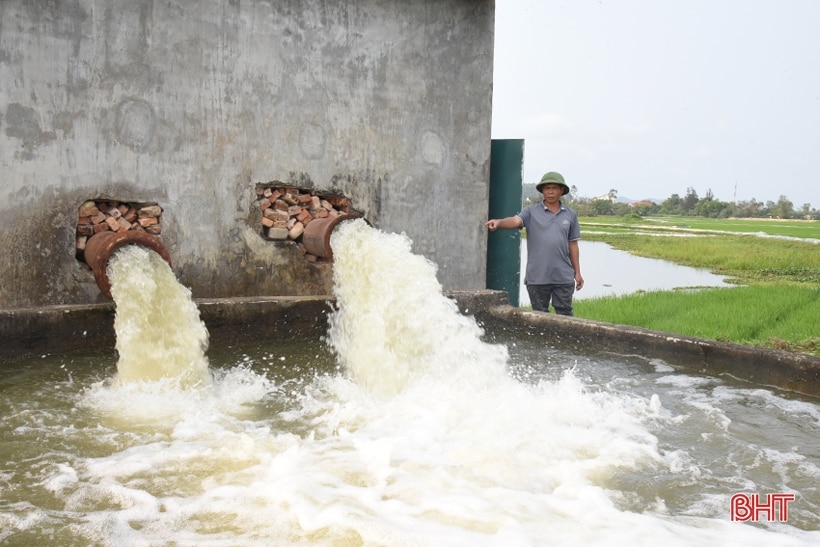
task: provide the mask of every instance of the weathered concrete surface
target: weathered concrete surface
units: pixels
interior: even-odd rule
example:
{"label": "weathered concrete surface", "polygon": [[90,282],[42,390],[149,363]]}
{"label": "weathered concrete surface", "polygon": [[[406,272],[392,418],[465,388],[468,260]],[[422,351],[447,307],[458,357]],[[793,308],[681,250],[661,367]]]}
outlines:
{"label": "weathered concrete surface", "polygon": [[[510,306],[506,291],[449,291],[447,295],[455,300],[461,313],[473,316],[486,328],[523,333],[541,338],[545,346],[563,348],[576,353],[608,352],[660,359],[683,370],[712,375],[728,374],[755,384],[772,386],[814,396],[820,395],[820,358],[806,355],[674,335],[639,328],[523,310]],[[231,299],[198,299],[197,306],[210,334],[212,344],[232,344],[245,340],[258,340],[286,336],[294,338],[326,335],[328,314],[334,304],[333,297],[320,295],[311,297],[254,297]],[[0,358],[87,350],[90,346],[114,348],[116,342],[113,327],[115,308],[113,303],[77,306],[58,306],[0,311]]]}
{"label": "weathered concrete surface", "polygon": [[74,258],[76,210],[87,199],[108,198],[126,202],[156,202],[164,208],[162,240],[170,252],[178,278],[198,298],[325,294],[331,291],[332,269],[307,265],[294,245],[262,240],[255,201],[255,185],[278,181],[303,188],[348,195],[375,227],[388,232],[405,232],[414,242],[414,251],[437,263],[441,284],[447,289],[482,289],[485,283],[486,235],[483,225],[487,209],[490,145],[494,4],[493,0],[204,0],[192,3],[167,0],[3,0],[0,4],[0,245],[0,309],[103,302],[89,270]]}

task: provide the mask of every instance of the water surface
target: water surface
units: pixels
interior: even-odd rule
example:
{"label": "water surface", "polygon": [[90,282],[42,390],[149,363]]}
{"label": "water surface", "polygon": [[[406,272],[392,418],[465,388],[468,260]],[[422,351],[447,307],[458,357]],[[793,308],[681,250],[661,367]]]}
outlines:
{"label": "water surface", "polygon": [[[179,382],[186,372],[124,380],[118,373],[122,361],[110,347],[75,355],[46,355],[6,360],[0,367],[0,541],[5,545],[454,545],[458,546],[601,545],[746,545],[800,546],[820,544],[820,407],[817,401],[725,379],[681,373],[663,362],[560,346],[544,332],[501,329],[488,332],[441,294],[433,265],[412,253],[405,237],[382,233],[359,221],[347,221],[333,233],[336,308],[326,338],[253,341],[207,348],[210,382]],[[786,522],[732,523],[728,500],[735,493],[795,493]]]}
{"label": "water surface", "polygon": [[[583,289],[575,293],[575,299],[585,299],[606,296],[619,296],[644,291],[671,290],[689,288],[714,287],[729,287],[734,286],[725,282],[725,277],[714,274],[707,270],[678,265],[668,261],[639,257],[624,251],[616,249],[605,243],[580,240],[580,251],[581,269],[586,284]],[[521,245],[520,306],[524,307],[531,305],[524,281],[524,274],[527,258],[526,240]]]}

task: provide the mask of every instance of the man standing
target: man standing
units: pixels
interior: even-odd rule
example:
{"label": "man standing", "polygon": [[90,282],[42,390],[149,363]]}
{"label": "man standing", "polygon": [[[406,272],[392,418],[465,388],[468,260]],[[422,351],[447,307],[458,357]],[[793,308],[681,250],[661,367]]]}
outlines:
{"label": "man standing", "polygon": [[530,205],[514,216],[490,220],[485,224],[489,230],[526,228],[528,256],[525,278],[525,282],[533,310],[549,312],[550,302],[558,315],[573,315],[572,302],[574,291],[582,289],[584,282],[580,269],[579,250],[580,228],[576,212],[561,203],[561,197],[570,191],[562,176],[556,172],[549,172],[544,175],[536,187],[537,191],[543,195],[543,202]]}

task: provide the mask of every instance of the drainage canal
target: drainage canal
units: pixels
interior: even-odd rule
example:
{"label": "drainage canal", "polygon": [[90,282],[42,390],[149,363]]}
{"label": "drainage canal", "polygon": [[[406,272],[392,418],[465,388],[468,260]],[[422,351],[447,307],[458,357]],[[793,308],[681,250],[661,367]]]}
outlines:
{"label": "drainage canal", "polygon": [[[12,544],[390,544],[524,544],[817,545],[820,541],[818,402],[727,379],[684,373],[665,363],[635,356],[593,355],[556,347],[550,337],[487,332],[442,294],[433,263],[411,253],[408,238],[379,232],[358,219],[333,229],[335,306],[329,315],[326,336],[235,340],[208,348],[210,381],[174,382],[173,373],[125,382],[114,352],[42,355],[30,362],[11,359],[0,365],[0,473],[4,502],[0,508],[0,541]],[[193,312],[193,334],[179,333],[117,348],[139,371],[165,359],[176,343],[207,347]],[[752,523],[732,522],[729,502],[736,493],[762,496],[786,492],[796,494],[786,511]],[[150,306],[184,308],[162,297],[127,310],[127,315],[146,316]],[[179,361],[201,370],[200,356]],[[115,297],[124,281],[116,272],[113,280]],[[117,332],[118,338],[135,332],[129,327]],[[136,272],[126,261],[121,272]]]}

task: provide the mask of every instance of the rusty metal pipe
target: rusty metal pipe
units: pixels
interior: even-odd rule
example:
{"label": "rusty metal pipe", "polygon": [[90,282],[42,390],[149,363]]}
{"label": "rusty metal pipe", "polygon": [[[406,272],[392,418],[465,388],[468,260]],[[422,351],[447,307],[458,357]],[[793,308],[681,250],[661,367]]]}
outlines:
{"label": "rusty metal pipe", "polygon": [[302,242],[307,252],[316,256],[332,260],[333,256],[330,240],[331,234],[338,224],[344,221],[356,219],[361,217],[357,215],[346,214],[333,217],[329,217],[314,219],[309,222],[305,228],[302,237]]}
{"label": "rusty metal pipe", "polygon": [[83,256],[85,261],[91,268],[96,282],[103,295],[110,299],[112,298],[110,291],[111,285],[107,275],[107,266],[109,260],[116,250],[123,246],[132,244],[142,246],[157,253],[171,266],[171,258],[166,248],[157,237],[140,230],[129,230],[120,232],[106,231],[97,233],[87,240]]}

